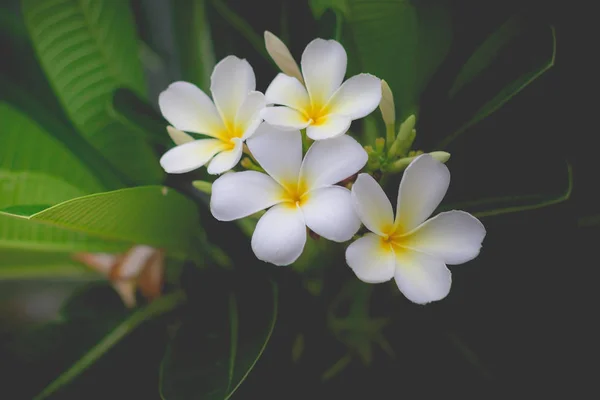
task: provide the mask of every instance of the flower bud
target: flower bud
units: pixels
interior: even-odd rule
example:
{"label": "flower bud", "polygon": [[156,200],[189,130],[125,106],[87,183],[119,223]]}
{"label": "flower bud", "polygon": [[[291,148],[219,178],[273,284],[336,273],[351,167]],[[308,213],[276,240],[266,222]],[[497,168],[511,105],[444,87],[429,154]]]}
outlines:
{"label": "flower bud", "polygon": [[276,36],[269,31],[265,31],[264,34],[265,43],[267,51],[276,64],[284,74],[297,78],[302,83],[304,83],[302,75],[298,66],[291,54],[287,46]]}
{"label": "flower bud", "polygon": [[195,140],[192,136],[182,131],[178,130],[171,126],[167,126],[167,131],[169,135],[175,144],[178,145],[184,144]]}
{"label": "flower bud", "polygon": [[192,181],[192,185],[197,189],[202,192],[210,195],[212,191],[212,183],[210,182],[200,180]]}
{"label": "flower bud", "polygon": [[435,151],[433,152],[427,153],[430,155],[435,159],[443,163],[446,163],[449,159],[451,154],[443,151]]}
{"label": "flower bud", "polygon": [[393,94],[389,86],[386,81],[382,79],[381,81],[382,95],[381,101],[379,105],[380,110],[384,121],[387,126],[392,125],[390,126],[395,126],[395,106],[394,101]]}

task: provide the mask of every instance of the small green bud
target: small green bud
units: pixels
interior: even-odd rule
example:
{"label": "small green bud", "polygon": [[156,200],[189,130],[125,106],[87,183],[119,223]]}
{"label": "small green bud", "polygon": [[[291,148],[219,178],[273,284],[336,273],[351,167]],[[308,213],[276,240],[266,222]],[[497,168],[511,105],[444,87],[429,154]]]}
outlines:
{"label": "small green bud", "polygon": [[375,148],[376,152],[380,154],[384,151],[385,147],[385,139],[380,137],[375,140]]}
{"label": "small green bud", "polygon": [[210,182],[199,180],[197,180],[192,182],[193,186],[200,191],[210,195],[212,191],[212,183]]}
{"label": "small green bud", "polygon": [[450,158],[450,153],[449,153],[442,151],[436,151],[428,153],[430,155],[435,159],[443,163],[446,163]]}
{"label": "small green bud", "polygon": [[394,101],[393,94],[389,86],[385,80],[381,80],[381,87],[382,97],[379,106],[382,116],[382,117],[387,127],[388,125],[395,126],[395,106]]}
{"label": "small green bud", "polygon": [[388,157],[392,158],[398,155],[401,156],[405,154],[410,148],[416,136],[416,131],[414,128],[416,121],[415,115],[411,115],[402,123],[399,129],[398,134],[394,142],[391,146],[388,152]]}
{"label": "small green bud", "polygon": [[264,170],[258,166],[248,157],[244,157],[241,162],[241,166],[249,170],[254,170],[260,172],[264,172]]}

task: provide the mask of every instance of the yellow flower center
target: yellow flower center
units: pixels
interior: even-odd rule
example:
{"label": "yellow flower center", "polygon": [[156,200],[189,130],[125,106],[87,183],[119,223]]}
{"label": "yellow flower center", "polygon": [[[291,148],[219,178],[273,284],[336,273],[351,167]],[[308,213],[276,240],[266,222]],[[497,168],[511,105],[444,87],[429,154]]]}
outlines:
{"label": "yellow flower center", "polygon": [[284,189],[282,196],[283,203],[290,207],[294,208],[305,204],[309,196],[306,189],[307,189],[306,185],[304,181],[301,181],[296,184],[295,182],[293,183],[283,185]]}
{"label": "yellow flower center", "polygon": [[228,121],[224,121],[225,129],[219,133],[218,138],[222,140],[223,142],[227,142],[231,144],[231,148],[233,148],[235,144],[231,139],[236,138],[241,138],[244,133],[243,127],[238,126],[233,122]]}
{"label": "yellow flower center", "polygon": [[406,247],[407,237],[404,231],[401,227],[396,227],[393,225],[383,228],[383,234],[380,238],[380,245],[386,250],[392,249],[395,253],[407,250]]}
{"label": "yellow flower center", "polygon": [[323,124],[327,121],[327,117],[330,113],[329,107],[326,105],[318,103],[312,103],[307,109],[302,112],[305,118],[307,123],[311,125],[316,126]]}

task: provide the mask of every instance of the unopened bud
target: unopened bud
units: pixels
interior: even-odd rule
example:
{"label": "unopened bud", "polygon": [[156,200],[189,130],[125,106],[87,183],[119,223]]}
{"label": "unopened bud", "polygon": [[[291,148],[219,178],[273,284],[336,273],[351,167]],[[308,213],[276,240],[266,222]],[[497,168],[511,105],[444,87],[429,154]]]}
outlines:
{"label": "unopened bud", "polygon": [[375,150],[377,153],[381,153],[384,151],[385,145],[385,139],[380,137],[375,140]]}
{"label": "unopened bud", "polygon": [[389,157],[392,158],[397,155],[401,156],[405,154],[409,150],[412,145],[416,136],[416,131],[414,128],[416,120],[415,116],[411,115],[402,123],[399,129],[398,134],[394,142],[390,148],[388,154]]}
{"label": "unopened bud", "polygon": [[284,74],[297,78],[302,83],[304,83],[303,78],[298,65],[291,54],[287,46],[276,36],[268,31],[264,32],[265,45],[268,53],[276,64]]}
{"label": "unopened bud", "polygon": [[184,144],[195,140],[192,136],[182,131],[178,130],[171,126],[167,126],[167,130],[169,135],[175,144],[178,145]]}
{"label": "unopened bud", "polygon": [[392,125],[390,126],[395,126],[395,106],[394,101],[393,94],[389,86],[386,81],[382,79],[381,81],[382,97],[379,106],[384,121],[387,126]]}
{"label": "unopened bud", "polygon": [[435,159],[443,163],[446,163],[449,159],[451,154],[443,151],[435,151],[427,154],[431,155],[434,159]]}
{"label": "unopened bud", "polygon": [[210,195],[212,191],[212,183],[207,181],[197,180],[198,181],[193,181],[192,184],[194,187],[200,191]]}

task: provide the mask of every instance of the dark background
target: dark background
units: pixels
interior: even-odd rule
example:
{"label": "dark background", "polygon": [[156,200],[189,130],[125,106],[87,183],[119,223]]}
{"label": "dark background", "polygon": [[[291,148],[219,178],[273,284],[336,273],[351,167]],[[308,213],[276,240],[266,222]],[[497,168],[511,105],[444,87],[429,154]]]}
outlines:
{"label": "dark background", "polygon": [[[453,267],[453,289],[446,300],[423,307],[412,305],[401,296],[389,297],[390,287],[379,285],[374,288],[372,314],[393,316],[393,321],[384,332],[396,355],[393,359],[375,346],[372,365],[366,368],[356,359],[340,375],[321,383],[322,371],[344,355],[345,348],[326,331],[324,309],[328,298],[315,299],[298,289],[295,279],[283,276],[279,320],[268,348],[234,398],[246,399],[263,398],[301,399],[310,398],[429,398],[440,395],[473,398],[515,398],[551,395],[579,398],[591,388],[595,374],[596,346],[591,328],[597,313],[592,273],[598,266],[599,225],[587,225],[583,217],[600,214],[596,139],[598,102],[593,91],[597,86],[591,61],[598,49],[592,2],[479,1],[452,1],[455,31],[454,46],[422,98],[418,146],[429,151],[446,133],[443,122],[455,123],[452,110],[442,108],[439,94],[471,52],[510,15],[522,11],[534,24],[549,23],[556,27],[557,52],[556,65],[487,119],[471,128],[447,149],[453,154],[449,164],[453,179],[447,202],[502,195],[547,193],[551,197],[563,192],[567,181],[566,160],[574,167],[574,190],[569,201],[537,210],[482,219],[488,232],[481,255],[467,265]],[[127,363],[104,361],[112,377],[131,373],[130,379],[103,380],[87,374],[87,384],[100,388],[86,398],[100,398],[118,382],[131,397],[113,394],[112,398],[157,398],[154,368],[126,370]],[[212,18],[218,60],[234,48],[238,56],[248,58],[257,73],[258,87],[264,89],[274,74],[273,68],[216,14]],[[285,4],[292,10],[290,47],[297,60],[307,42],[327,29],[314,22],[305,1],[289,1]],[[259,33],[266,29],[278,32],[281,1],[228,1]],[[160,18],[160,1],[133,1],[140,33],[160,53],[161,35],[152,19]],[[290,347],[298,331],[305,335],[305,351],[300,363],[291,362]],[[23,81],[39,79],[6,64],[2,68],[5,75]],[[329,281],[349,279],[351,273],[343,264],[329,270]],[[149,366],[159,359],[141,348],[136,354],[146,354]],[[9,57],[15,45],[4,41],[4,57]],[[178,72],[174,69],[169,72],[174,80]],[[11,9],[13,1],[1,0]],[[163,83],[154,81],[157,92]],[[35,379],[36,370],[26,372]]]}

